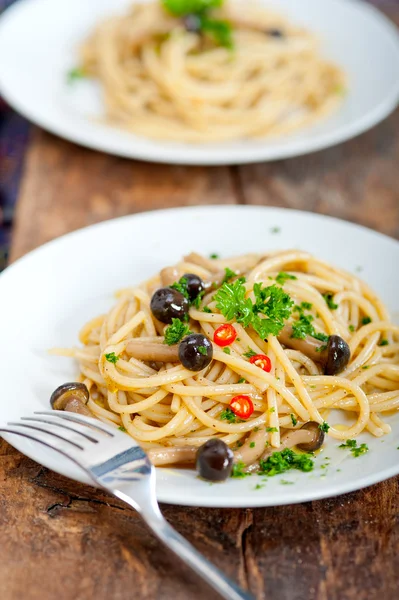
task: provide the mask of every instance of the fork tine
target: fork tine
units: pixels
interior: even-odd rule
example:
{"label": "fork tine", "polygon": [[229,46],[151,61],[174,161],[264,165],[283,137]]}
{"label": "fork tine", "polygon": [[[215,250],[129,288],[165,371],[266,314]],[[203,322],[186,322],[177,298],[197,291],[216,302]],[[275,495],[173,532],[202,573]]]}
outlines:
{"label": "fork tine", "polygon": [[33,415],[38,415],[51,416],[54,420],[59,419],[63,419],[68,421],[72,421],[95,429],[111,437],[115,435],[112,431],[111,427],[99,422],[97,419],[89,417],[79,415],[79,416],[73,413],[68,413],[61,411],[54,410],[52,411],[35,411]]}
{"label": "fork tine", "polygon": [[7,425],[26,428],[31,430],[35,430],[46,434],[54,437],[75,447],[80,450],[84,450],[84,447],[56,433],[47,429],[36,426],[30,424],[18,422],[8,422]]}
{"label": "fork tine", "polygon": [[71,431],[72,432],[80,435],[90,441],[97,444],[99,441],[93,437],[89,435],[84,432],[67,425],[60,423],[56,420],[47,419],[43,418],[35,417],[21,417],[21,421],[28,421],[47,424]]}

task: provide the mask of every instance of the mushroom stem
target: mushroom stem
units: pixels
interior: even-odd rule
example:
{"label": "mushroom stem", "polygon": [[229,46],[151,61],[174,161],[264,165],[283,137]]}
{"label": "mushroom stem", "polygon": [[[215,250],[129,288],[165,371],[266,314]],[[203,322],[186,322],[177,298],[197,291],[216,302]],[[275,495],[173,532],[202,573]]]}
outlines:
{"label": "mushroom stem", "polygon": [[177,269],[174,267],[165,267],[167,268],[163,268],[160,272],[160,275],[162,286],[165,287],[169,286],[176,282],[179,278],[179,274]]}
{"label": "mushroom stem", "polygon": [[296,338],[292,337],[293,329],[291,325],[286,324],[278,336],[278,341],[289,348],[302,352],[304,354],[314,361],[321,364],[324,368],[328,358],[328,351],[325,343],[318,340],[310,336],[307,336],[303,339]]}
{"label": "mushroom stem", "polygon": [[67,402],[64,409],[65,411],[93,417],[92,413],[80,399],[76,398],[72,398],[67,401]]}
{"label": "mushroom stem", "polygon": [[197,448],[193,446],[184,446],[180,447],[158,448],[151,449],[147,451],[148,456],[151,462],[155,466],[159,466],[179,463],[184,464],[194,464],[196,458]]}
{"label": "mushroom stem", "polygon": [[168,346],[164,344],[148,342],[141,342],[139,338],[129,341],[126,347],[126,352],[131,356],[139,360],[161,362],[179,362],[178,350],[178,345]]}

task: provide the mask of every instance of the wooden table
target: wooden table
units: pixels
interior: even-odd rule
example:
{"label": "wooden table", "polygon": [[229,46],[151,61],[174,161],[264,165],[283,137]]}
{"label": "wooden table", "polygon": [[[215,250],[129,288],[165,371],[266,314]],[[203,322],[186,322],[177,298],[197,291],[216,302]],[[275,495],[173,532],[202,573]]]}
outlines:
{"label": "wooden table", "polygon": [[[398,113],[372,131],[335,148],[298,159],[240,167],[197,168],[151,164],[125,160],[86,150],[35,129],[32,133],[19,200],[12,252],[13,260],[46,241],[77,228],[110,218],[156,208],[205,204],[257,204],[289,207],[332,215],[368,226],[399,238],[399,117]],[[115,499],[56,474],[31,461],[3,442],[0,448],[0,532],[0,586],[3,600],[70,600],[197,600],[217,597],[158,544],[134,512]],[[284,507],[250,510],[161,507],[166,516],[199,550],[259,599],[286,600],[394,600],[398,599],[399,535],[398,477],[361,491],[329,500]],[[382,0],[386,11],[399,22],[398,1]]]}

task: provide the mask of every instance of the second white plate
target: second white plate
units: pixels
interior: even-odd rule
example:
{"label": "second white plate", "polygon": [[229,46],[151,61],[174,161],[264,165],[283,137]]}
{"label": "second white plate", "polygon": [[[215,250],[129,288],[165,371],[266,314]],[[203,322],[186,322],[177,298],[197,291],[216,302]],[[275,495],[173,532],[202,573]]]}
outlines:
{"label": "second white plate", "polygon": [[20,0],[0,18],[0,92],[13,107],[35,123],[60,136],[90,148],[126,157],[170,163],[206,165],[239,164],[291,157],[322,149],[346,140],[368,129],[386,117],[396,107],[399,96],[399,42],[396,28],[381,13],[365,2],[354,0],[261,0],[266,4],[320,35],[325,56],[340,65],[349,78],[349,91],[340,111],[312,126],[278,139],[246,140],[228,143],[194,145],[151,140],[109,127],[95,118],[102,114],[101,95],[95,83],[81,80],[77,86],[67,86],[66,72],[77,63],[77,47],[100,18],[125,11],[133,0]]}

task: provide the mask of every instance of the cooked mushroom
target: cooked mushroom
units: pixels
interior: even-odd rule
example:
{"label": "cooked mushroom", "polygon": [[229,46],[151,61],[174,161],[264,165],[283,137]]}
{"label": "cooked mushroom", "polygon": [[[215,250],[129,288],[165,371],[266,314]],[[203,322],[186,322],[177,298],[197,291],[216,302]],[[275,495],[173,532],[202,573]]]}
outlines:
{"label": "cooked mushroom", "polygon": [[286,346],[293,349],[301,352],[316,362],[320,363],[324,367],[325,375],[336,375],[345,369],[350,359],[350,350],[348,345],[339,335],[331,335],[327,343],[325,344],[309,335],[302,339],[292,337],[293,330],[291,325],[285,325],[278,337],[279,341]]}
{"label": "cooked mushroom", "polygon": [[161,362],[179,362],[178,350],[178,345],[168,346],[162,343],[150,342],[141,342],[139,337],[132,340],[127,344],[126,349],[127,354],[139,360]]}
{"label": "cooked mushroom", "polygon": [[54,410],[62,410],[82,414],[88,416],[92,416],[92,414],[86,406],[89,400],[89,392],[87,388],[83,383],[77,382],[71,382],[60,385],[52,394],[50,400],[50,404]]}
{"label": "cooked mushroom", "polygon": [[193,446],[184,446],[180,447],[154,448],[147,451],[148,456],[152,464],[156,466],[168,465],[177,463],[182,464],[194,464],[198,448]]}
{"label": "cooked mushroom", "polygon": [[161,270],[160,274],[162,286],[165,287],[169,286],[176,282],[179,278],[179,274],[177,269],[174,267],[166,267]]}
{"label": "cooked mushroom", "polygon": [[308,452],[312,452],[318,450],[322,445],[324,441],[325,437],[325,433],[320,427],[318,423],[314,421],[310,421],[304,424],[301,429],[297,430],[299,434],[300,433],[307,433],[312,435],[312,439],[307,442],[296,443],[295,445],[300,449]]}

